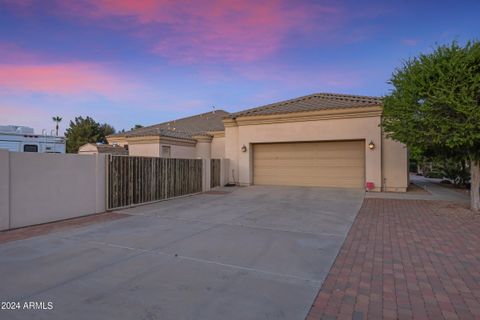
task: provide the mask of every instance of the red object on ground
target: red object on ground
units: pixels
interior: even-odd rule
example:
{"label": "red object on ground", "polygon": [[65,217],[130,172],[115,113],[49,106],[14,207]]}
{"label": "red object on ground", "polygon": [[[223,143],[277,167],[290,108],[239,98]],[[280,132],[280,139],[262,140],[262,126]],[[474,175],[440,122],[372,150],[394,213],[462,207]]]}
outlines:
{"label": "red object on ground", "polygon": [[374,189],[375,188],[375,184],[372,182],[366,182],[366,187],[368,191],[369,189],[369,191]]}

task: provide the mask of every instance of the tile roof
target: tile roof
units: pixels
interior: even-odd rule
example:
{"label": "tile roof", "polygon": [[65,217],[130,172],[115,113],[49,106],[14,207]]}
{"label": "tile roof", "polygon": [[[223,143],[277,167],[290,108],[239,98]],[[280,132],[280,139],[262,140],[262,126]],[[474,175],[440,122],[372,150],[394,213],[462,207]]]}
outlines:
{"label": "tile roof", "polygon": [[170,121],[150,126],[132,130],[122,133],[118,133],[110,136],[124,136],[128,137],[157,135],[185,139],[190,139],[195,135],[203,135],[210,131],[224,131],[224,125],[222,119],[228,116],[230,114],[223,110],[216,110],[213,112],[209,112],[188,117]]}
{"label": "tile roof", "polygon": [[159,136],[176,138],[183,139],[187,139],[191,140],[193,134],[177,130],[177,128],[168,129],[156,128],[150,128],[147,130],[138,130],[140,129],[133,130],[126,134],[127,137],[131,137],[152,136]]}
{"label": "tile roof", "polygon": [[232,118],[248,116],[267,115],[301,112],[332,109],[355,108],[373,106],[377,106],[382,104],[382,99],[378,97],[362,96],[341,94],[323,93],[318,93],[296,98],[253,108],[231,114],[230,117]]}
{"label": "tile roof", "polygon": [[98,153],[103,154],[122,155],[128,155],[128,152],[124,147],[116,145],[100,144],[95,144],[91,143],[88,145],[90,145],[94,146],[97,150]]}

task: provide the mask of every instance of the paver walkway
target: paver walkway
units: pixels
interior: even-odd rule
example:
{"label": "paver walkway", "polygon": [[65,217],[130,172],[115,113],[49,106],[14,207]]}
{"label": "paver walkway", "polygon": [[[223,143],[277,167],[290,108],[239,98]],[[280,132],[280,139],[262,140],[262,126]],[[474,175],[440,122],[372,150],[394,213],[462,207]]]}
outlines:
{"label": "paver walkway", "polygon": [[421,200],[444,201],[450,201],[469,204],[470,202],[470,197],[468,192],[461,192],[459,188],[457,190],[440,185],[439,183],[442,179],[431,179],[420,176],[411,175],[410,180],[413,184],[420,188],[424,189],[429,192],[422,193],[416,192],[401,192],[397,193],[393,192],[368,192],[365,197],[367,198],[397,199],[414,200]]}
{"label": "paver walkway", "polygon": [[334,264],[315,301],[307,319],[480,319],[480,215],[475,215],[464,206],[447,202],[416,200],[366,199]]}

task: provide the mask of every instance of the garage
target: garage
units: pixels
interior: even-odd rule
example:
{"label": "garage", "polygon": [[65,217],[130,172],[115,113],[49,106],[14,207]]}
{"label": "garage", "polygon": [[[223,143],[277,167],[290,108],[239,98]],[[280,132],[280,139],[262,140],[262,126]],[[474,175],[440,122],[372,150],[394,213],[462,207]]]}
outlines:
{"label": "garage", "polygon": [[284,143],[262,143],[253,145],[253,182],[257,185],[313,186],[351,188],[363,188],[365,183],[365,141],[361,140],[350,141],[306,142]]}

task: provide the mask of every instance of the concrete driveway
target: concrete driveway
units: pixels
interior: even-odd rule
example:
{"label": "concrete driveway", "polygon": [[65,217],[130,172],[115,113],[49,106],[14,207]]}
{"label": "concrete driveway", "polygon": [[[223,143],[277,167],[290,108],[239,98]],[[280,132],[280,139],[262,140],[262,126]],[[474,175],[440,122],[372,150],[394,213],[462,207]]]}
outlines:
{"label": "concrete driveway", "polygon": [[304,319],[348,232],[363,200],[363,190],[291,187],[255,187],[229,188],[204,194],[123,210],[132,217],[0,245],[0,300],[18,302],[53,302],[53,310],[36,310],[0,311],[0,318],[25,319],[285,319]]}

